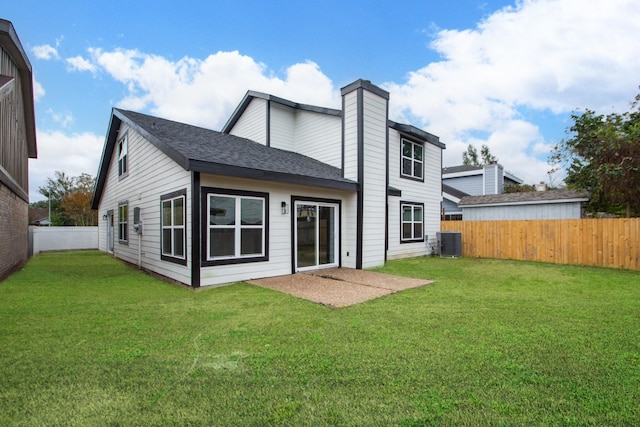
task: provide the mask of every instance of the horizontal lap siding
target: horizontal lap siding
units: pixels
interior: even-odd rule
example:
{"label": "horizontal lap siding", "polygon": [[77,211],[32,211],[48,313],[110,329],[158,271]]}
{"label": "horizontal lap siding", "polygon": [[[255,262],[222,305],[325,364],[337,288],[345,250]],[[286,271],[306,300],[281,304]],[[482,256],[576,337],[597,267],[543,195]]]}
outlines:
{"label": "horizontal lap siding", "polygon": [[[425,255],[431,253],[431,248],[435,247],[436,233],[440,231],[441,187],[441,176],[442,150],[438,147],[428,143],[424,143],[424,183],[400,177],[401,137],[400,133],[392,129],[390,133],[390,186],[402,191],[402,196],[389,196],[389,247],[387,255],[389,260],[406,257]],[[400,226],[400,201],[424,203],[424,232],[429,242],[407,243],[401,243]]]}
{"label": "horizontal lap siding", "polygon": [[296,118],[295,151],[299,153],[313,158],[338,168],[342,168],[341,145],[341,118],[325,114],[301,110],[296,111]]}
{"label": "horizontal lap siding", "polygon": [[581,216],[581,202],[572,202],[570,203],[555,203],[535,204],[504,206],[481,206],[475,207],[471,206],[461,207],[464,220],[480,221],[485,220],[509,220],[564,219],[579,219]]}
{"label": "horizontal lap siding", "polygon": [[364,228],[363,233],[363,268],[375,267],[383,264],[385,256],[386,201],[386,178],[387,174],[386,153],[386,140],[388,128],[386,123],[387,109],[387,100],[367,91],[363,91],[364,124],[363,128],[364,134],[364,153],[363,157],[364,163],[363,196],[364,200],[363,211]]}
{"label": "horizontal lap siding", "polygon": [[271,103],[270,118],[270,147],[291,151],[295,151],[295,110],[289,107],[282,106],[273,102]]}
{"label": "horizontal lap siding", "polygon": [[[99,248],[103,251],[107,251],[107,223],[101,219],[109,209],[114,211],[114,256],[136,265],[139,260],[139,240],[141,245],[141,267],[186,284],[191,284],[190,264],[191,260],[190,248],[191,244],[191,175],[133,130],[123,124],[118,140],[128,130],[128,176],[119,180],[118,175],[117,151],[112,157],[102,198],[99,207]],[[160,234],[161,218],[160,196],[180,190],[187,190],[186,202],[187,206],[186,215],[187,232],[186,247],[188,264],[185,266],[161,260]],[[128,200],[128,225],[129,241],[127,245],[118,243],[118,204]],[[136,207],[141,208],[141,218],[143,225],[143,233],[140,238],[133,232],[133,212]]]}
{"label": "horizontal lap siding", "polygon": [[484,195],[483,188],[483,178],[481,174],[478,175],[461,177],[451,178],[444,178],[442,183],[452,187],[469,195]]}
{"label": "horizontal lap siding", "polygon": [[267,101],[263,99],[254,98],[250,103],[230,132],[233,135],[250,139],[261,144],[266,145],[267,141],[266,128],[266,123]]}
{"label": "horizontal lap siding", "polygon": [[483,221],[444,221],[441,226],[443,231],[458,231],[462,233],[463,256],[472,257],[510,259],[568,264],[587,265],[638,270],[640,269],[640,218],[582,219]]}
{"label": "horizontal lap siding", "polygon": [[[215,285],[266,277],[291,274],[292,253],[291,248],[292,237],[291,232],[292,220],[295,210],[291,203],[291,197],[295,196],[341,200],[343,209],[341,214],[342,244],[343,261],[345,251],[355,247],[355,235],[351,233],[347,224],[343,223],[344,219],[354,204],[354,193],[335,190],[327,190],[303,186],[274,183],[213,175],[201,175],[201,183],[202,187],[210,187],[261,192],[269,193],[269,261],[206,267],[202,267],[201,286]],[[281,202],[286,202],[288,206],[288,214],[282,215],[281,208]],[[203,242],[202,247],[205,252],[207,242]]]}

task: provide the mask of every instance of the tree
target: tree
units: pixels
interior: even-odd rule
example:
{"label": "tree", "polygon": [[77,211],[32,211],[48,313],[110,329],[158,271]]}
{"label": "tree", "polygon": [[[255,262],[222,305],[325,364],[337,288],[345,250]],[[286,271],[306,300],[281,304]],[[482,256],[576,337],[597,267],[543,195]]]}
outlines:
{"label": "tree", "polygon": [[481,150],[481,154],[483,162],[483,164],[487,165],[490,164],[494,164],[498,163],[497,158],[491,154],[487,145],[482,145]]}
{"label": "tree", "polygon": [[73,225],[77,226],[90,225],[97,225],[97,213],[91,211],[91,199],[94,186],[96,180],[89,174],[83,173],[79,176],[75,177],[71,177],[63,172],[55,171],[55,177],[47,179],[45,186],[39,188],[39,192],[47,198],[51,206],[51,224],[56,226]]}
{"label": "tree", "polygon": [[549,160],[555,168],[563,167],[566,172],[565,182],[568,188],[585,190],[591,193],[589,208],[591,212],[625,213],[626,217],[640,213],[640,113],[639,109],[640,95],[632,102],[630,111],[620,114],[614,113],[607,115],[596,114],[593,110],[586,109],[583,114],[573,113],[571,117],[574,123],[566,132],[572,135],[555,146]]}
{"label": "tree", "polygon": [[466,165],[479,166],[478,153],[475,147],[471,144],[469,144],[467,148],[463,153],[463,164]]}
{"label": "tree", "polygon": [[467,148],[463,153],[463,164],[465,165],[478,166],[498,163],[497,158],[491,154],[489,149],[487,145],[483,144],[481,147],[480,155],[482,159],[482,163],[480,163],[477,149],[470,143]]}

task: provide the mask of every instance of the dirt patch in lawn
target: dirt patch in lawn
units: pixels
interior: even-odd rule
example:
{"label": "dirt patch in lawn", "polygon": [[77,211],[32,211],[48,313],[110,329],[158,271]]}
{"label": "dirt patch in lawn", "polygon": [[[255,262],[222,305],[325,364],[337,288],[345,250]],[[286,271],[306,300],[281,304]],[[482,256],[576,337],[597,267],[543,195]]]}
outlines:
{"label": "dirt patch in lawn", "polygon": [[280,291],[315,302],[333,307],[344,307],[360,303],[371,299],[401,291],[407,289],[427,285],[434,281],[426,279],[415,279],[361,270],[342,268],[319,269],[309,272],[247,281],[248,283]]}

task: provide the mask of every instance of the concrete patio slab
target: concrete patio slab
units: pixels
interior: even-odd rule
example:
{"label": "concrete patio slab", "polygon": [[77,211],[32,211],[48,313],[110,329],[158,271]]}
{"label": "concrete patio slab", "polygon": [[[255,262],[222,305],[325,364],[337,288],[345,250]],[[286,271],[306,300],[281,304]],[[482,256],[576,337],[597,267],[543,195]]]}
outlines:
{"label": "concrete patio slab", "polygon": [[367,271],[343,268],[330,268],[304,273],[251,280],[247,283],[284,292],[295,296],[325,305],[338,308],[357,304],[375,298],[408,289],[429,284],[434,281],[425,279],[414,279]]}

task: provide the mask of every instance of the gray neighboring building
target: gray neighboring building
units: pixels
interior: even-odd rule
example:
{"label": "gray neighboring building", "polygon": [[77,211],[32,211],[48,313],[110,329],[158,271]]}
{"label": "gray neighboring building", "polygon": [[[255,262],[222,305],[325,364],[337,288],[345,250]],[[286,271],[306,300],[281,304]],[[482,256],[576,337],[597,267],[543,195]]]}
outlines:
{"label": "gray neighboring building", "polygon": [[442,204],[444,220],[462,220],[462,211],[458,204],[463,197],[502,194],[506,185],[521,184],[525,181],[504,170],[503,166],[499,164],[490,164],[481,166],[463,165],[448,167],[442,169],[443,204]]}
{"label": "gray neighboring building", "polygon": [[583,203],[588,202],[589,198],[588,193],[572,190],[550,190],[546,191],[539,191],[479,196],[466,196],[461,199],[459,205],[464,220],[518,220],[561,219],[578,219],[583,217]]}
{"label": "gray neighboring building", "polygon": [[29,202],[28,167],[28,158],[37,158],[36,133],[33,88],[32,68],[27,56],[10,21],[0,19],[0,281],[22,266],[28,258],[28,206]]}

